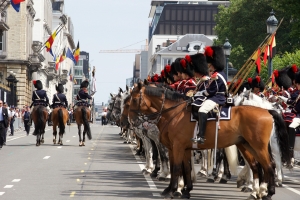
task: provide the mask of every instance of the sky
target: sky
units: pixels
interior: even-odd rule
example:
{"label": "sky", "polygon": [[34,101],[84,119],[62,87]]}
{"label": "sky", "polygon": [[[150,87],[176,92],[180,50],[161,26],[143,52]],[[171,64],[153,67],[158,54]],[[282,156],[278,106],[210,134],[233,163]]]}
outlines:
{"label": "sky", "polygon": [[[76,45],[79,40],[81,51],[89,52],[91,66],[95,66],[96,70],[96,74],[97,91],[94,97],[96,104],[107,103],[111,93],[117,93],[119,87],[126,90],[126,78],[133,77],[133,71],[134,53],[99,53],[100,50],[113,50],[125,47],[143,40],[145,41],[148,37],[148,27],[151,20],[147,17],[149,16],[151,0],[69,0],[65,0],[65,13],[71,18],[74,28],[74,41]],[[146,42],[141,42],[125,49],[140,49]]]}

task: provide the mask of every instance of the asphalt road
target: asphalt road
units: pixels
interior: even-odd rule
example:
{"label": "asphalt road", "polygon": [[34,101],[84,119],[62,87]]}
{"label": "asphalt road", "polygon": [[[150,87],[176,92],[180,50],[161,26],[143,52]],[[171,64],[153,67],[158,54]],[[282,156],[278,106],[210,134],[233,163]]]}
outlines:
{"label": "asphalt road", "polygon": [[[63,146],[53,145],[52,140],[52,127],[48,127],[45,136],[45,143],[39,147],[35,147],[35,137],[31,135],[26,136],[25,131],[16,133],[15,136],[7,137],[7,144],[0,152],[0,199],[11,200],[39,200],[82,199],[90,200],[97,199],[112,199],[116,200],[123,199],[162,199],[159,194],[163,189],[167,187],[168,183],[158,181],[142,174],[141,169],[143,169],[145,159],[133,155],[133,145],[123,144],[123,140],[118,136],[119,128],[114,126],[102,126],[99,124],[92,124],[91,128],[93,135],[93,139],[86,142],[86,146],[79,148],[78,143],[77,127],[73,124],[70,128],[67,126]],[[194,185],[194,189],[191,193],[193,199],[209,200],[214,199],[222,200],[237,199],[246,199],[249,194],[241,192],[236,186],[236,177],[234,176],[227,184],[211,183],[206,183],[206,179],[202,179],[198,178],[198,182]],[[276,188],[276,193],[273,197],[273,200],[293,200],[300,199],[300,168],[295,168],[292,172],[284,170],[285,176],[284,187],[280,188]]]}

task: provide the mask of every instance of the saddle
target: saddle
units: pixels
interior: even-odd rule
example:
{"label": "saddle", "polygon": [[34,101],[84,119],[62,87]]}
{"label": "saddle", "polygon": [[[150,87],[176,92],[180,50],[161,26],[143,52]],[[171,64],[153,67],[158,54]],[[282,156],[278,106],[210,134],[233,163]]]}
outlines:
{"label": "saddle", "polygon": [[[213,110],[208,113],[208,121],[217,120],[217,114],[220,113],[220,120],[230,120],[231,118],[231,106],[224,105],[226,106],[216,106]],[[199,107],[193,106],[192,108],[192,112],[191,121],[198,121],[198,111]]]}
{"label": "saddle", "polygon": [[90,107],[90,104],[86,102],[77,102],[76,104],[77,106],[81,106]]}

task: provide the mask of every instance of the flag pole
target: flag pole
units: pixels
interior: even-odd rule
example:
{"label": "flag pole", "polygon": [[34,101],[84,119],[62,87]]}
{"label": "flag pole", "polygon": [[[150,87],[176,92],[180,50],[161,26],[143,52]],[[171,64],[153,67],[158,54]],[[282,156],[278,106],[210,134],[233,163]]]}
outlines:
{"label": "flag pole", "polygon": [[[57,34],[56,32],[57,35],[65,26],[64,24],[60,24],[58,28],[56,30]],[[46,42],[44,42],[44,43],[38,51],[39,54],[46,46],[45,46],[48,41],[48,38]],[[52,34],[51,35],[52,37]]]}

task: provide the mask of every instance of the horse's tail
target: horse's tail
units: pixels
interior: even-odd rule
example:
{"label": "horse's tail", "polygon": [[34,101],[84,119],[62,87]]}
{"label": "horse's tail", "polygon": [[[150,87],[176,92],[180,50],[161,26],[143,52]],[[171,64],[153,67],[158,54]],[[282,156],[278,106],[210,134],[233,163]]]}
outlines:
{"label": "horse's tail", "polygon": [[63,119],[63,113],[62,109],[59,109],[58,111],[58,115],[59,129],[60,134],[64,134],[65,132],[65,125]]}
{"label": "horse's tail", "polygon": [[291,160],[289,152],[288,135],[286,128],[286,126],[282,116],[276,111],[274,110],[268,110],[271,115],[272,115],[274,120],[276,137],[281,153],[281,158],[286,161],[289,164]]}
{"label": "horse's tail", "polygon": [[42,134],[42,133],[44,130],[44,122],[45,124],[43,117],[44,116],[43,112],[43,108],[42,106],[38,106],[36,110],[37,118],[37,124],[35,124],[35,128],[37,136],[38,134]]}
{"label": "horse's tail", "polygon": [[91,140],[92,138],[91,132],[89,124],[87,117],[87,115],[86,111],[84,107],[81,108],[83,122],[84,126],[84,128],[86,131],[88,139]]}

